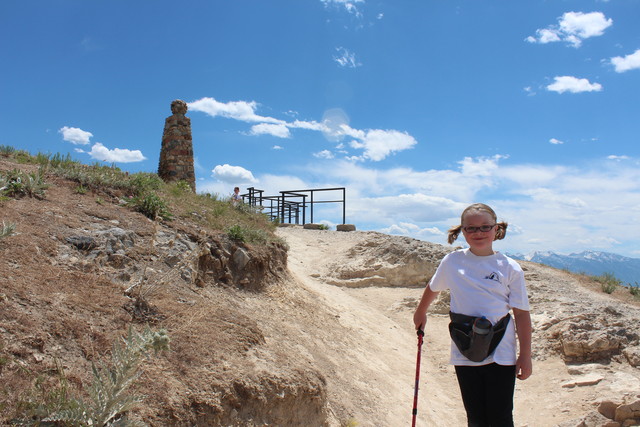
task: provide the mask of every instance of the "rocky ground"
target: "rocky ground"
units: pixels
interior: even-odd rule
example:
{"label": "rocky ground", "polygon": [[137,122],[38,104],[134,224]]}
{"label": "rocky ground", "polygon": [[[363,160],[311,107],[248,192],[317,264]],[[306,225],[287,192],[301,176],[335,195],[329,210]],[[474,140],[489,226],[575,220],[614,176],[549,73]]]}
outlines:
{"label": "rocky ground", "polygon": [[[249,245],[230,240],[226,234],[209,230],[187,217],[158,223],[120,205],[116,194],[74,192],[75,183],[48,176],[51,185],[44,200],[27,197],[0,201],[0,221],[16,223],[16,234],[0,240],[0,425],[8,422],[22,409],[59,387],[61,368],[72,394],[82,393],[91,381],[91,362],[108,361],[112,343],[124,335],[130,325],[167,329],[172,350],[146,361],[133,391],[145,395],[144,403],[132,412],[132,418],[154,425],[293,426],[407,426],[411,417],[417,340],[410,318],[427,279],[450,248],[406,238],[371,232],[341,232],[282,227],[276,233],[287,244]],[[608,296],[575,275],[523,261],[528,282],[534,326],[534,376],[517,384],[515,417],[517,426],[555,426],[602,425],[614,418],[640,418],[640,355],[638,345],[640,308],[618,291]],[[448,364],[446,297],[430,312],[423,352],[418,425],[465,425],[464,417],[452,368]],[[0,161],[0,170],[16,167]]]}

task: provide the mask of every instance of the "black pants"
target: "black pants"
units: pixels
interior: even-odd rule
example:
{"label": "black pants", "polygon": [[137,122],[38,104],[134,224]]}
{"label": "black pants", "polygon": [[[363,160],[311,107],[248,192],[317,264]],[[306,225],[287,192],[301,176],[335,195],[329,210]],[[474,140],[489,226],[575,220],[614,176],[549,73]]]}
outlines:
{"label": "black pants", "polygon": [[516,373],[514,365],[505,366],[493,363],[482,366],[455,366],[456,373],[461,391],[463,402],[467,415],[468,427],[513,427],[513,399]]}

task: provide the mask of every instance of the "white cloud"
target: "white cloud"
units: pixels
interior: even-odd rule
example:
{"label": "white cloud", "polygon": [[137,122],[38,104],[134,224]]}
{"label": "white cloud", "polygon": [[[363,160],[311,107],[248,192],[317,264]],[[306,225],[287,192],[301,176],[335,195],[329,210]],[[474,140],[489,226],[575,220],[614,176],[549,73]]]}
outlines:
{"label": "white cloud", "polygon": [[578,78],[571,76],[556,76],[553,83],[547,86],[547,90],[559,93],[569,92],[574,93],[600,91],[602,90],[602,85],[598,83],[590,83],[586,78]]}
{"label": "white cloud", "polygon": [[234,166],[227,164],[222,165],[217,165],[212,171],[214,176],[219,180],[228,183],[233,183],[234,185],[238,185],[235,183],[256,183],[257,181],[254,177],[251,171],[239,166]]}
{"label": "white cloud", "polygon": [[498,169],[498,161],[507,156],[497,155],[490,158],[483,157],[477,158],[466,157],[461,161],[457,162],[461,165],[461,171],[463,175],[472,177],[491,176],[494,170]]}
{"label": "white cloud", "polygon": [[261,135],[266,134],[281,138],[290,138],[291,135],[289,129],[286,125],[282,124],[261,123],[256,125],[252,126],[250,133],[252,135]]}
{"label": "white cloud", "polygon": [[428,239],[432,238],[436,236],[444,236],[445,234],[443,231],[436,227],[432,227],[422,228],[415,224],[406,222],[401,222],[398,224],[392,224],[391,226],[380,229],[379,231],[386,234],[397,235],[413,236],[419,238],[424,238]]}
{"label": "white cloud", "polygon": [[343,7],[348,12],[356,15],[357,16],[361,16],[361,15],[357,8],[356,3],[365,3],[365,0],[319,0],[327,7],[332,6],[339,7]]}
{"label": "white cloud", "polygon": [[346,137],[354,138],[350,144],[352,148],[364,150],[362,154],[349,156],[354,161],[380,161],[394,153],[411,148],[418,142],[406,132],[394,130],[365,130],[355,129],[349,126],[349,118],[343,110],[338,108],[328,110],[323,114],[323,122],[296,120],[291,123],[279,119],[262,117],[255,114],[255,103],[240,101],[224,104],[218,102],[212,98],[203,98],[188,105],[195,110],[204,112],[213,117],[223,116],[247,122],[265,119],[266,121],[253,125],[247,135],[261,135],[266,134],[281,138],[291,138],[290,129],[302,129],[322,132],[329,141],[338,142]]}
{"label": "white cloud", "polygon": [[333,60],[338,63],[340,67],[347,68],[356,68],[363,65],[356,59],[355,53],[351,52],[343,47],[339,47],[335,49],[339,54],[333,56]]}
{"label": "white cloud", "polygon": [[245,102],[247,101],[233,101],[226,103],[220,102],[210,97],[205,97],[195,101],[188,103],[189,110],[203,112],[213,117],[222,116],[220,117],[230,118],[246,122],[257,122],[279,124],[284,124],[284,121],[274,118],[257,115],[255,111],[258,105],[255,101]]}
{"label": "white cloud", "polygon": [[412,136],[405,132],[401,132],[393,130],[383,130],[375,129],[367,131],[360,141],[355,140],[351,142],[351,147],[359,149],[364,149],[363,158],[374,161],[378,161],[382,160],[392,153],[412,148],[417,142]]}
{"label": "white cloud", "polygon": [[564,144],[564,141],[559,140],[555,138],[551,138],[549,141],[550,143],[555,145]]}
{"label": "white cloud", "polygon": [[133,150],[116,148],[112,150],[97,142],[92,147],[88,154],[94,159],[100,161],[120,163],[129,163],[142,161],[146,159],[140,150]]}
{"label": "white cloud", "polygon": [[628,160],[629,158],[628,156],[624,155],[611,155],[607,156],[607,159],[612,160],[619,161],[624,160]]}
{"label": "white cloud", "polygon": [[94,136],[92,133],[85,131],[79,128],[63,126],[58,132],[62,134],[63,140],[71,143],[77,145],[88,145],[90,142],[90,138]]}
{"label": "white cloud", "polygon": [[640,69],[640,48],[633,53],[622,57],[615,57],[611,58],[611,64],[614,65],[616,72],[620,73],[634,69]]}
{"label": "white cloud", "polygon": [[353,213],[372,220],[378,221],[386,219],[388,221],[395,222],[409,219],[413,222],[430,222],[439,221],[443,219],[459,216],[464,206],[458,202],[445,197],[440,197],[422,194],[421,193],[400,194],[396,196],[387,196],[372,198],[362,198],[357,201],[350,201],[349,205]]}
{"label": "white cloud", "polygon": [[567,12],[558,18],[558,25],[552,25],[546,28],[536,30],[536,36],[530,36],[526,38],[527,42],[544,44],[554,42],[563,41],[568,43],[575,47],[580,47],[583,40],[592,37],[603,35],[605,30],[613,24],[612,19],[608,18],[601,12],[581,13],[583,12]]}
{"label": "white cloud", "polygon": [[333,159],[334,157],[333,153],[331,151],[327,150],[323,150],[319,152],[313,154],[313,156],[317,158],[328,159]]}
{"label": "white cloud", "polygon": [[304,121],[296,120],[292,123],[287,125],[292,128],[297,128],[324,132],[328,131],[327,127],[325,123],[319,123],[315,121]]}
{"label": "white cloud", "polygon": [[498,180],[510,182],[514,192],[518,192],[523,191],[528,188],[542,187],[551,185],[562,176],[569,172],[564,167],[554,166],[532,165],[523,164],[516,167],[502,167],[496,170],[496,176]]}
{"label": "white cloud", "polygon": [[607,28],[611,26],[613,23],[612,19],[607,19],[602,12],[593,12],[589,13],[575,12],[566,12],[560,21],[560,30],[565,34],[573,35],[580,39],[584,39],[596,36],[601,36]]}
{"label": "white cloud", "polygon": [[[494,207],[499,216],[510,223],[507,239],[497,245],[525,253],[532,250],[551,249],[560,252],[581,249],[576,242],[578,236],[594,236],[594,249],[613,250],[627,245],[629,250],[640,237],[640,229],[633,228],[634,218],[640,215],[640,172],[634,165],[607,160],[580,167],[528,164],[503,164],[507,156],[497,156],[493,158],[466,158],[458,162],[459,168],[421,171],[408,168],[374,169],[355,164],[348,167],[339,162],[330,170],[318,167],[316,173],[328,181],[346,186],[348,190],[348,222],[358,224],[360,229],[378,229],[424,239],[438,243],[446,243],[444,236],[420,234],[417,230],[432,228],[444,230],[458,222],[461,211],[470,203],[481,201]],[[609,236],[621,244],[606,243],[603,239],[596,241],[595,236]],[[635,230],[628,236],[630,228]],[[413,228],[405,224],[415,224]]]}
{"label": "white cloud", "polygon": [[281,150],[285,149],[283,147],[278,145],[275,145],[271,148],[274,150]]}
{"label": "white cloud", "polygon": [[318,184],[311,182],[306,182],[302,179],[296,176],[288,175],[283,175],[265,174],[260,176],[259,175],[260,189],[264,190],[266,195],[278,195],[280,191],[301,189],[330,187],[325,183]]}

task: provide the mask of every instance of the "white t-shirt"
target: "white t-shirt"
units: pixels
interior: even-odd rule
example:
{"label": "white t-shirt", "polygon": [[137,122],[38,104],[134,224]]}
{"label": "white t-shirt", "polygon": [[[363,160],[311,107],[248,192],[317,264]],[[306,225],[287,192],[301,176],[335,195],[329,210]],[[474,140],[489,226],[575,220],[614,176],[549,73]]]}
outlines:
{"label": "white t-shirt", "polygon": [[[468,248],[458,250],[445,256],[429,283],[431,290],[436,291],[450,289],[451,297],[450,310],[455,313],[471,316],[484,316],[494,324],[511,311],[512,307],[528,311],[529,305],[523,271],[517,262],[498,252],[488,256],[475,256]],[[479,366],[495,362],[501,365],[516,365],[516,339],[514,322],[511,318],[503,338],[493,354],[481,362],[473,362],[462,355],[452,341],[450,363],[454,365]]]}

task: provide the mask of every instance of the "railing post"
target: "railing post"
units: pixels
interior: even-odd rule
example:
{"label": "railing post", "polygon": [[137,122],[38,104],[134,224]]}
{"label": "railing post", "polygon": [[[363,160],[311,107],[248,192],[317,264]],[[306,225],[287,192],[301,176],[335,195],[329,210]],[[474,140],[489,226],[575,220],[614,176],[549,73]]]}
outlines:
{"label": "railing post", "polygon": [[303,198],[303,202],[302,206],[303,212],[302,224],[304,225],[306,222],[306,195],[304,195]]}
{"label": "railing post", "polygon": [[342,189],[343,197],[342,196],[343,211],[343,220],[342,224],[345,224],[346,222],[346,189],[344,186]]}
{"label": "railing post", "polygon": [[281,217],[281,223],[285,223],[285,199],[284,192],[281,192],[281,199],[279,209],[279,213]]}

